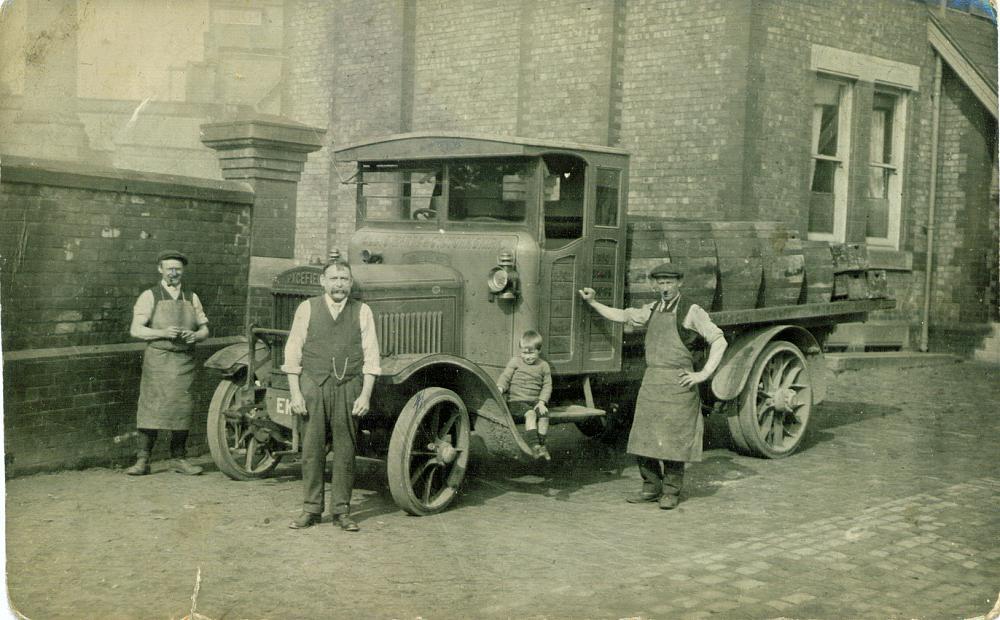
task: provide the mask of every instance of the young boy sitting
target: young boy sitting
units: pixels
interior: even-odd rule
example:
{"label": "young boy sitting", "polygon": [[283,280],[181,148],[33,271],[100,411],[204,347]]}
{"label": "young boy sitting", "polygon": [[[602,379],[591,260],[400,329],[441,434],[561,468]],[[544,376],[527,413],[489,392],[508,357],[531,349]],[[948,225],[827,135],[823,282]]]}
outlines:
{"label": "young boy sitting", "polygon": [[549,423],[547,404],[552,392],[551,372],[548,363],[540,358],[540,351],[543,341],[542,335],[533,330],[528,330],[520,337],[520,354],[512,357],[496,383],[501,393],[507,393],[508,406],[513,416],[524,416],[525,422],[526,440],[532,447],[535,458],[552,459],[545,446],[545,441]]}

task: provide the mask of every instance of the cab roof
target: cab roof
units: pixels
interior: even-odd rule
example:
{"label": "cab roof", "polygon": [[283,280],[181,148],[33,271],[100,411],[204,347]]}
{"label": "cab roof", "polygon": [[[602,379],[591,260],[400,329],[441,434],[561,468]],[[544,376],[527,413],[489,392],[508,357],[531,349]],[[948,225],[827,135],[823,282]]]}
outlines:
{"label": "cab roof", "polygon": [[588,145],[553,140],[478,134],[438,132],[413,132],[391,135],[374,140],[347,145],[335,150],[335,160],[342,162],[354,161],[373,162],[385,161],[507,156],[536,156],[548,153],[590,153],[628,158],[628,151],[600,145]]}

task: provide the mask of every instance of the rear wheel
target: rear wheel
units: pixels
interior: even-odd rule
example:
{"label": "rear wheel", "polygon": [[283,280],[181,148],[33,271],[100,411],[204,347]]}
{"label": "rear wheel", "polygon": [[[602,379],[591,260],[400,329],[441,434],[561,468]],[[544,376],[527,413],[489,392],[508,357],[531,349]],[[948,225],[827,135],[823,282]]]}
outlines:
{"label": "rear wheel", "polygon": [[460,397],[451,390],[435,387],[420,390],[407,402],[395,423],[389,445],[387,468],[390,490],[397,505],[410,514],[420,516],[433,514],[442,511],[452,502],[464,477],[469,456],[470,422],[466,407]]}
{"label": "rear wheel", "polygon": [[214,461],[220,470],[232,479],[241,480],[252,480],[266,476],[277,466],[280,458],[273,453],[270,445],[271,441],[265,434],[260,437],[247,425],[242,417],[228,417],[224,414],[237,404],[240,384],[231,380],[223,380],[217,387],[209,408],[207,426],[207,437],[210,451]]}
{"label": "rear wheel", "polygon": [[782,458],[790,455],[799,447],[807,432],[812,406],[812,390],[809,369],[804,355],[794,344],[784,341],[775,341],[768,344],[755,361],[736,408],[728,417],[729,428],[736,447],[742,452],[763,458]]}

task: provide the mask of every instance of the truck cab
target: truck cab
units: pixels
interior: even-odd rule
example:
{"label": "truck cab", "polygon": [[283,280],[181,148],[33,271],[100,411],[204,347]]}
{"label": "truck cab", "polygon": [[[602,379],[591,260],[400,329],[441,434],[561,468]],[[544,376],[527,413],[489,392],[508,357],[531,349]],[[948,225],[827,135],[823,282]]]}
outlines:
{"label": "truck cab", "polygon": [[[356,173],[347,181],[356,185],[356,228],[347,254],[351,264],[415,265],[436,263],[458,272],[465,295],[460,313],[461,332],[451,353],[464,357],[496,377],[517,349],[519,336],[527,329],[537,329],[545,339],[543,354],[555,376],[575,376],[619,371],[622,363],[622,328],[587,311],[575,292],[582,287],[594,287],[603,302],[620,307],[625,293],[625,221],[628,169],[628,153],[614,148],[465,134],[409,133],[337,148],[336,161],[357,163]],[[393,338],[391,331],[380,334],[382,340]]]}

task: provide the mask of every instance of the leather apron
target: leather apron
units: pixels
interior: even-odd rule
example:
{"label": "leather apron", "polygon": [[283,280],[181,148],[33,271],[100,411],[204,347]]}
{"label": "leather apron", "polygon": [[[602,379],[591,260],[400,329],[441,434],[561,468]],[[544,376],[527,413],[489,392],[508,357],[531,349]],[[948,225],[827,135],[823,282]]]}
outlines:
{"label": "leather apron", "polygon": [[685,387],[679,384],[679,372],[693,370],[692,355],[679,336],[675,312],[659,312],[654,310],[648,323],[645,339],[645,355],[647,366],[638,395],[627,450],[630,454],[663,460],[682,461],[700,461],[702,454],[703,423],[697,386]]}
{"label": "leather apron", "polygon": [[[149,342],[145,350],[137,411],[137,428],[173,430],[190,430],[193,406],[191,391],[195,367],[193,353],[194,345],[178,340],[157,339]],[[149,327],[156,329],[164,329],[173,326],[194,331],[198,329],[196,312],[192,303],[183,293],[176,301],[162,288],[162,284],[153,289],[155,304]]]}

